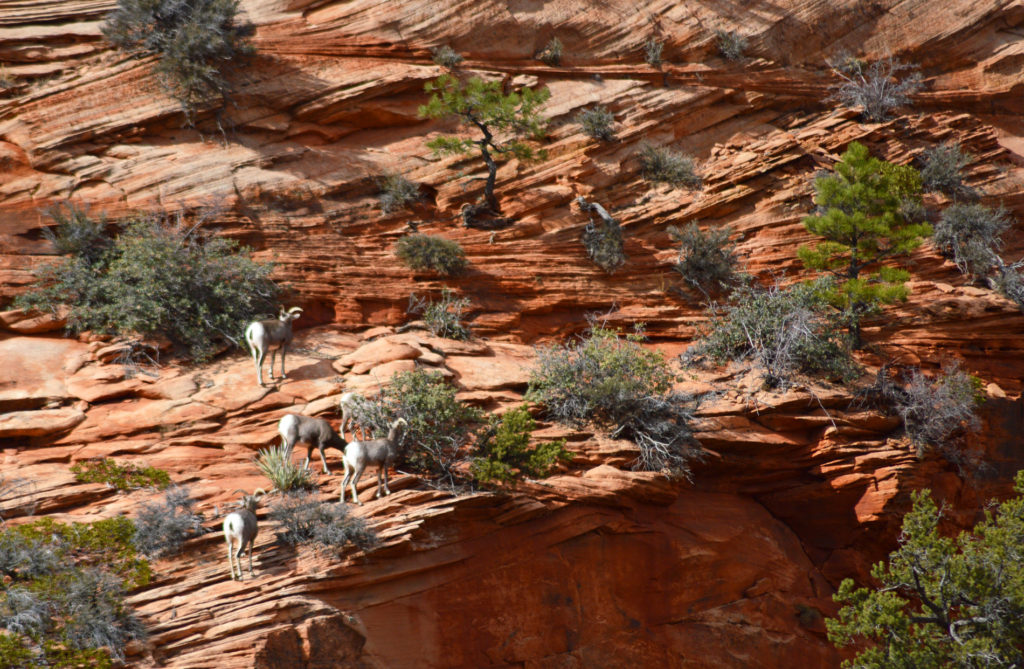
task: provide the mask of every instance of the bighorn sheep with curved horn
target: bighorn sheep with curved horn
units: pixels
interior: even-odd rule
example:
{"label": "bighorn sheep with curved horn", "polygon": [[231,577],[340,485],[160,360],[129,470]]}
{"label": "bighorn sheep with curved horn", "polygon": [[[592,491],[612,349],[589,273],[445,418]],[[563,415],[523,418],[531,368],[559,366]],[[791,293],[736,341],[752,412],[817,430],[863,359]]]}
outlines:
{"label": "bighorn sheep with curved horn", "polygon": [[245,330],[245,338],[255,363],[259,385],[264,386],[262,378],[262,364],[269,349],[271,353],[270,370],[270,379],[274,381],[274,360],[277,348],[281,351],[281,378],[285,378],[285,354],[293,338],[292,322],[300,316],[302,311],[301,307],[293,307],[287,310],[282,307],[278,319],[263,320],[251,322]]}
{"label": "bighorn sheep with curved horn", "polygon": [[380,498],[382,494],[381,478],[383,473],[383,489],[385,495],[389,495],[388,480],[388,467],[392,465],[397,458],[399,445],[404,431],[409,425],[404,418],[399,418],[391,424],[387,438],[363,441],[356,440],[349,443],[345,448],[343,461],[345,469],[345,476],[341,485],[341,503],[345,502],[345,487],[351,480],[351,489],[353,501],[362,506],[357,494],[356,485],[367,465],[378,465],[378,485],[376,497]]}
{"label": "bighorn sheep with curved horn", "polygon": [[[254,576],[252,565],[252,548],[258,532],[257,518],[255,511],[261,499],[267,492],[261,488],[257,488],[252,495],[248,495],[244,490],[235,490],[243,494],[242,509],[231,513],[226,516],[223,525],[223,531],[228,547],[228,556],[232,579],[242,580],[243,578],[241,558],[244,549],[248,546],[249,568],[250,577]],[[235,566],[236,560],[238,565],[238,575],[236,579],[235,572]],[[238,545],[237,554],[234,550],[234,544],[237,540]]]}

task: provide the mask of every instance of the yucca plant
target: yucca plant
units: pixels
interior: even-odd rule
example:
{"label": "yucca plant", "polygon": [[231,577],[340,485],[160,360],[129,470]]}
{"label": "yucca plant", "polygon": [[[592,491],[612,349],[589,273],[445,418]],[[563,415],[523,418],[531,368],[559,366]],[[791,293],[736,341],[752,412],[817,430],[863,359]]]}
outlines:
{"label": "yucca plant", "polygon": [[282,445],[260,450],[255,462],[261,471],[272,483],[276,489],[285,492],[296,490],[307,490],[315,487],[309,468],[305,466],[301,467],[293,463],[290,458],[290,451]]}

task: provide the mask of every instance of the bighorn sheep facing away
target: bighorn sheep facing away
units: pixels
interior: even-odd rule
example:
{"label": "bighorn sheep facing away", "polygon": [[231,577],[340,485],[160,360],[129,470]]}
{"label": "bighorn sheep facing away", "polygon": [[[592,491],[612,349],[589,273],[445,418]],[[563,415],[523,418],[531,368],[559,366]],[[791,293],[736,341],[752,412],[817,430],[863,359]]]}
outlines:
{"label": "bighorn sheep facing away", "polygon": [[302,311],[301,307],[293,307],[286,312],[282,306],[277,320],[269,320],[255,321],[249,324],[245,331],[245,339],[248,345],[256,366],[257,376],[259,384],[263,387],[262,372],[262,364],[269,349],[271,353],[270,370],[270,379],[274,381],[274,360],[277,348],[281,351],[281,379],[285,377],[285,353],[293,338],[292,322],[300,316]]}
{"label": "bighorn sheep facing away", "polygon": [[365,427],[360,424],[356,421],[355,414],[358,404],[364,400],[362,396],[354,392],[346,392],[339,398],[339,407],[342,414],[342,418],[340,428],[340,435],[344,440],[345,436],[347,423],[352,425],[352,437],[356,438],[356,427],[358,427],[360,434],[360,439],[366,439],[366,434]]}
{"label": "bighorn sheep facing away", "polygon": [[383,474],[383,488],[385,496],[391,493],[388,487],[388,468],[397,459],[399,443],[403,432],[408,425],[406,419],[400,418],[391,424],[387,438],[364,441],[356,440],[349,443],[345,449],[344,456],[345,476],[341,485],[341,503],[345,502],[345,487],[351,480],[352,501],[362,506],[357,494],[356,485],[366,466],[371,464],[379,466],[378,473],[378,485],[376,497],[381,498],[381,482]]}
{"label": "bighorn sheep facing away", "polygon": [[345,452],[346,442],[332,429],[327,421],[323,419],[294,414],[287,414],[279,420],[278,431],[282,438],[282,443],[286,449],[290,460],[292,449],[296,443],[306,443],[308,447],[307,456],[304,466],[308,467],[314,448],[318,448],[325,474],[330,474],[325,458],[325,447],[335,447],[340,451]]}
{"label": "bighorn sheep facing away", "polygon": [[[223,530],[227,546],[229,562],[232,579],[236,579],[235,572],[235,561],[238,565],[238,573],[237,580],[243,580],[241,557],[244,549],[248,546],[249,568],[250,577],[254,576],[252,565],[252,552],[253,544],[258,532],[257,520],[255,511],[262,497],[267,493],[261,488],[254,491],[253,495],[247,495],[243,489],[237,491],[243,493],[242,509],[228,514],[223,522]],[[236,553],[233,546],[237,540],[238,548]]]}

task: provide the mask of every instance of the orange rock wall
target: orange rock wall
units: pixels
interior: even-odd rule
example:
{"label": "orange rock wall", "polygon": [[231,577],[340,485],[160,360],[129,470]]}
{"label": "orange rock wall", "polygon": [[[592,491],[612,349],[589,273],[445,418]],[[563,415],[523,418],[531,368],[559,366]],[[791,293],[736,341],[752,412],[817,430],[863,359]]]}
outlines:
{"label": "orange rock wall", "polygon": [[[853,139],[889,160],[911,162],[928,146],[956,139],[973,155],[967,178],[989,204],[1024,214],[1023,3],[1016,1],[895,2],[604,2],[487,2],[242,0],[241,7],[257,27],[258,57],[234,73],[236,92],[222,136],[210,112],[191,130],[152,76],[152,60],[125,59],[102,40],[98,25],[114,0],[6,3],[0,10],[0,59],[8,76],[0,96],[0,308],[30,283],[33,269],[54,258],[43,234],[46,205],[68,199],[111,214],[218,207],[212,228],[253,247],[293,289],[305,310],[288,382],[268,390],[254,386],[250,362],[235,352],[203,369],[166,367],[155,380],[104,363],[103,343],[63,339],[49,320],[0,313],[0,474],[30,476],[35,485],[25,498],[0,500],[0,513],[18,516],[30,501],[35,513],[87,520],[130,511],[149,493],[122,495],[71,480],[68,462],[103,455],[145,460],[189,484],[212,520],[232,500],[229,490],[266,484],[250,463],[256,449],[276,442],[275,422],[287,411],[330,416],[342,389],[372,391],[387,375],[413,364],[437,367],[461,384],[463,397],[491,409],[520,402],[533,343],[577,333],[594,311],[623,326],[643,320],[656,344],[672,355],[684,349],[707,319],[702,303],[677,280],[668,225],[732,226],[748,271],[761,277],[802,275],[794,250],[811,239],[799,222],[810,210],[813,173],[830,167]],[[852,404],[850,390],[816,386],[769,394],[741,372],[705,372],[687,383],[721,392],[701,408],[697,433],[709,454],[690,485],[627,472],[631,446],[583,432],[568,433],[575,460],[560,476],[509,493],[449,498],[399,477],[396,495],[360,510],[382,533],[383,547],[366,555],[290,554],[261,533],[257,581],[226,581],[220,540],[214,535],[193,541],[183,557],[159,565],[157,583],[134,596],[152,639],[130,657],[135,665],[183,666],[312,666],[611,666],[625,662],[679,666],[836,666],[839,658],[824,639],[822,615],[832,613],[831,588],[891,550],[910,491],[927,485],[952,506],[951,525],[971,524],[988,496],[1006,493],[1012,472],[1024,466],[1021,444],[1024,315],[1006,299],[971,285],[928,244],[910,258],[912,298],[865,328],[873,349],[862,360],[930,368],[955,358],[993,387],[968,450],[989,466],[965,477],[938,457],[918,461],[889,418]],[[425,139],[455,126],[416,118],[425,82],[439,74],[429,50],[446,43],[466,57],[463,71],[551,89],[546,161],[501,166],[497,192],[513,226],[493,233],[462,228],[458,209],[481,194],[479,160],[431,157]],[[911,107],[884,124],[868,124],[827,100],[832,80],[823,61],[845,51],[871,58],[890,53],[921,66],[927,85]],[[472,299],[471,323],[482,341],[464,348],[428,337],[385,334],[386,347],[354,333],[404,322],[409,293],[436,292],[443,283]],[[397,265],[391,247],[410,225],[460,241],[472,262],[467,275],[442,282]],[[587,260],[580,239],[588,217],[570,204],[578,195],[606,206],[623,225],[628,263],[610,277]],[[704,189],[687,191],[645,185],[634,153],[643,141],[687,150],[700,161]],[[377,178],[396,171],[421,184],[425,197],[412,210],[380,215]],[[599,143],[582,135],[574,116],[597,102],[615,113],[617,142]],[[715,51],[715,29],[737,30],[749,39],[746,61],[727,63]],[[562,65],[547,67],[532,57],[556,34],[566,47]],[[661,69],[643,63],[643,44],[651,37],[665,42]],[[1024,255],[1024,239],[1015,225],[1004,252],[1009,259]],[[337,495],[337,480],[323,477],[322,492]]]}

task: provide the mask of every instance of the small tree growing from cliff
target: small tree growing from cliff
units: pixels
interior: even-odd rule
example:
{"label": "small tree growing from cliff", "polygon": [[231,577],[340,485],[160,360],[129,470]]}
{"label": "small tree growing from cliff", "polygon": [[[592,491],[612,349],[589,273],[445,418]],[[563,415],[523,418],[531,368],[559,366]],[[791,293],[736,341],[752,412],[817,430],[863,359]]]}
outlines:
{"label": "small tree growing from cliff", "polygon": [[525,161],[536,160],[541,154],[523,138],[539,139],[543,137],[546,119],[540,115],[539,108],[551,95],[546,88],[535,89],[524,88],[517,92],[503,93],[500,81],[487,81],[477,77],[462,81],[450,74],[444,74],[425,85],[426,91],[432,94],[429,102],[418,109],[421,118],[435,118],[456,117],[464,124],[475,127],[482,136],[478,140],[444,134],[431,140],[427,144],[436,154],[470,154],[478,150],[488,170],[484,191],[484,201],[493,214],[500,214],[500,206],[494,192],[497,170],[497,161],[514,157]]}
{"label": "small tree growing from cliff", "polygon": [[[855,346],[860,346],[860,324],[863,317],[878,310],[880,305],[906,299],[908,291],[903,283],[910,277],[907,271],[878,263],[891,257],[906,254],[919,246],[933,232],[930,224],[910,222],[903,213],[908,203],[920,202],[921,176],[913,167],[897,165],[872,157],[865,146],[853,141],[836,167],[834,173],[815,179],[817,213],[804,219],[803,224],[809,232],[824,237],[825,241],[813,246],[800,247],[798,255],[807,267],[830,273],[839,281],[826,297],[843,313]],[[870,267],[878,268],[868,274]]]}
{"label": "small tree growing from cliff", "polygon": [[904,517],[899,548],[890,555],[888,563],[878,562],[871,572],[878,588],[857,587],[852,579],[844,579],[834,600],[844,605],[836,619],[826,620],[830,640],[838,646],[856,645],[862,652],[842,666],[876,669],[927,667],[1020,667],[1024,662],[1024,527],[1024,472],[1017,472],[1016,481],[1018,496],[1001,503],[970,532],[963,532],[955,539],[943,536],[937,531],[942,514],[927,490],[913,493],[913,509]]}
{"label": "small tree growing from cliff", "polygon": [[118,7],[108,17],[102,28],[104,35],[117,47],[134,54],[158,56],[157,73],[163,83],[182,106],[189,124],[193,122],[196,109],[212,98],[219,97],[226,100],[231,87],[222,71],[227,63],[252,54],[254,50],[248,39],[255,31],[251,24],[237,22],[238,0],[118,0]]}

